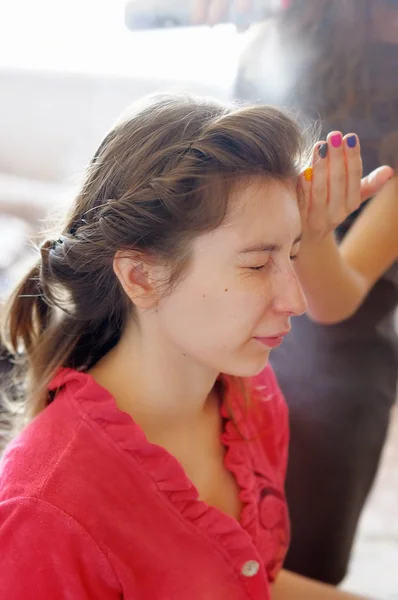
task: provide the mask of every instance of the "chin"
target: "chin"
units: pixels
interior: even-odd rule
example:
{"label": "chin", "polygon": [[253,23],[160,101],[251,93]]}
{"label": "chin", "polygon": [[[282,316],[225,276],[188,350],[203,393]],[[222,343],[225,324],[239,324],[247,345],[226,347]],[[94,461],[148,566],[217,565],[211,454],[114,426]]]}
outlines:
{"label": "chin", "polygon": [[257,376],[258,374],[262,372],[268,363],[270,351],[266,351],[261,353],[261,355],[253,356],[249,359],[247,358],[238,360],[235,364],[230,364],[227,369],[223,369],[222,372],[228,375],[238,377],[249,378]]}

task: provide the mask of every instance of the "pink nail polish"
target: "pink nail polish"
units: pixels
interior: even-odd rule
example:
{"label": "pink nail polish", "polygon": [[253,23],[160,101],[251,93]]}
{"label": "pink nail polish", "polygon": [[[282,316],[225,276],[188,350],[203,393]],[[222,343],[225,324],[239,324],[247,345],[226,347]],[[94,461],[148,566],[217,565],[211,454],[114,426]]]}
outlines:
{"label": "pink nail polish", "polygon": [[342,142],[342,138],[341,134],[333,134],[335,135],[331,136],[331,140],[332,146],[336,148],[340,147],[340,146]]}

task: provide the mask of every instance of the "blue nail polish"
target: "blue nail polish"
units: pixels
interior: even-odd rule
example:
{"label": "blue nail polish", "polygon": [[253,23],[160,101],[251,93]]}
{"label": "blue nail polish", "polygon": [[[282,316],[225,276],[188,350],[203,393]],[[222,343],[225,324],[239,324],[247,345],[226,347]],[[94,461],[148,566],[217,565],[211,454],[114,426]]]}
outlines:
{"label": "blue nail polish", "polygon": [[318,148],[318,152],[321,158],[326,158],[328,151],[328,144],[326,143],[322,143]]}
{"label": "blue nail polish", "polygon": [[357,139],[355,135],[352,135],[347,138],[347,145],[349,148],[353,148],[355,147],[357,143]]}

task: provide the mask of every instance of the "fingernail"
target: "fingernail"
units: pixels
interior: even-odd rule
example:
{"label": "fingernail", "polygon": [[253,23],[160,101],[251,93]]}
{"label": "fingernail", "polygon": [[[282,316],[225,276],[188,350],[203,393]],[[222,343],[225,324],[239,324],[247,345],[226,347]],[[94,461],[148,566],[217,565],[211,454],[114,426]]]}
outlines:
{"label": "fingernail", "polygon": [[313,176],[313,170],[311,167],[304,169],[304,177],[306,181],[311,181]]}
{"label": "fingernail", "polygon": [[320,157],[322,158],[326,158],[328,151],[328,144],[326,143],[322,143],[318,148],[318,152]]}
{"label": "fingernail", "polygon": [[333,146],[333,147],[337,148],[340,147],[342,141],[342,137],[340,133],[336,134],[335,133],[332,137],[331,135],[331,142]]}
{"label": "fingernail", "polygon": [[346,142],[348,147],[350,148],[354,148],[356,146],[357,142],[357,140],[356,135],[350,135],[350,136],[346,138]]}

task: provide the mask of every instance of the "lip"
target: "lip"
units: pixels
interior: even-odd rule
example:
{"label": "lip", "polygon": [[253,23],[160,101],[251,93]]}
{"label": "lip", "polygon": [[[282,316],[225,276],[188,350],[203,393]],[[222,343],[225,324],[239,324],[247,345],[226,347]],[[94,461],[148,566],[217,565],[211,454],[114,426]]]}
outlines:
{"label": "lip", "polygon": [[268,336],[266,337],[262,336],[258,336],[254,337],[254,339],[263,345],[269,348],[274,348],[279,346],[282,344],[284,337],[290,330],[282,332],[281,332],[273,336]]}

